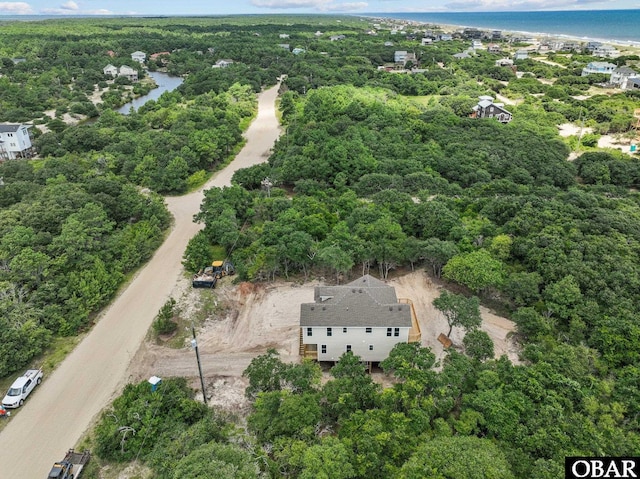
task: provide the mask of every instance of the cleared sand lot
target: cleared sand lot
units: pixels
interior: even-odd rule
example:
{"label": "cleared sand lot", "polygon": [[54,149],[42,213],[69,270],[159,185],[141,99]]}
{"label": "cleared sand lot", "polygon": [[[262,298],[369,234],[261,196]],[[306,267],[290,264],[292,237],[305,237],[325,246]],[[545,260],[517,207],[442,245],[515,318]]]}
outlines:
{"label": "cleared sand lot", "polygon": [[[319,279],[302,284],[281,281],[257,284],[244,283],[233,285],[230,278],[226,278],[213,290],[218,302],[223,306],[223,314],[207,318],[198,332],[198,345],[209,403],[236,412],[241,412],[248,406],[243,395],[247,382],[242,373],[256,355],[263,354],[270,348],[276,349],[284,362],[298,362],[300,304],[313,302],[315,286],[322,284]],[[433,307],[432,302],[440,293],[441,288],[421,270],[401,275],[387,282],[395,287],[398,298],[408,298],[413,302],[422,332],[422,344],[431,348],[439,359],[445,355],[442,344],[436,340],[440,333],[447,333],[449,328],[443,315]],[[181,376],[189,378],[194,389],[200,390],[195,353],[188,343],[189,337],[181,349],[172,349],[147,342],[139,350],[131,370],[131,381],[145,380],[154,374],[161,377]],[[518,363],[517,348],[510,334],[516,329],[514,323],[481,306],[482,327],[493,339],[496,357],[506,354],[513,362]],[[189,316],[189,311],[207,291],[191,289],[190,282],[183,278],[176,286],[173,296],[183,310],[183,316]],[[455,346],[461,346],[464,331],[455,327],[451,336]]]}

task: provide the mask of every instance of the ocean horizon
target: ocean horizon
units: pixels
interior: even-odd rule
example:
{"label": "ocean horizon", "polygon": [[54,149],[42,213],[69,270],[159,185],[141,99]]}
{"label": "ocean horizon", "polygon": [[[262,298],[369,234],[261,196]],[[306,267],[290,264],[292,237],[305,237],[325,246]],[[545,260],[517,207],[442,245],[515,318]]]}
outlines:
{"label": "ocean horizon", "polygon": [[402,12],[392,13],[370,13],[358,16],[400,19],[437,25],[452,25],[524,33],[537,36],[542,35],[600,41],[604,42],[640,46],[640,8],[629,10],[536,11],[528,12],[523,11],[501,12],[460,12],[406,13]]}
{"label": "ocean horizon", "polygon": [[[623,10],[533,11],[483,12],[376,12],[352,14],[354,16],[369,18],[373,17],[412,21],[420,23],[498,30],[509,32],[519,32],[534,36],[548,36],[572,38],[583,40],[594,40],[610,43],[636,46],[640,47],[640,9],[627,9]],[[0,15],[0,21],[35,21],[76,18],[100,18],[157,17],[154,15],[114,15],[102,16],[80,15]],[[158,17],[216,17],[220,15],[206,15],[158,15]]]}

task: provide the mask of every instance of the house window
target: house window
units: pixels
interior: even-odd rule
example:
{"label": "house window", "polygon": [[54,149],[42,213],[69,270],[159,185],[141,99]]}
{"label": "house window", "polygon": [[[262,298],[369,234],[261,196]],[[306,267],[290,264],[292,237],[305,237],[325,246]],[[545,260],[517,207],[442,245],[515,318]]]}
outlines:
{"label": "house window", "polygon": [[313,328],[309,327],[307,329],[307,336],[312,336],[312,329]]}
{"label": "house window", "polygon": [[372,333],[372,329],[371,327],[367,327],[365,331],[367,332],[365,333]]}
{"label": "house window", "polygon": [[392,328],[387,328],[387,335],[388,337],[392,336]]}
{"label": "house window", "polygon": [[347,327],[343,327],[343,333],[347,333]]}
{"label": "house window", "polygon": [[394,328],[394,336],[397,337],[399,336],[400,328]]}
{"label": "house window", "polygon": [[352,346],[350,345],[346,345],[346,352],[351,352],[352,350]]}
{"label": "house window", "polygon": [[374,347],[373,345],[369,345],[369,351],[373,351]]}
{"label": "house window", "polygon": [[326,354],[327,352],[327,346],[325,345],[321,345],[321,352],[322,354]]}
{"label": "house window", "polygon": [[332,336],[332,329],[333,328],[329,327],[327,329],[327,336]]}

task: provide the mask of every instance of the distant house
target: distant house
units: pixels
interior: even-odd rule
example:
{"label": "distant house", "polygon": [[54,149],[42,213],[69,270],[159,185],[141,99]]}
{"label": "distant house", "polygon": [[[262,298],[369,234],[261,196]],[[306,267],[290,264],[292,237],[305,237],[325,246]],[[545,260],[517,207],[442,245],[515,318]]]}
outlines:
{"label": "distant house", "polygon": [[407,51],[395,51],[394,54],[394,62],[397,63],[404,63],[406,60],[408,53]]}
{"label": "distant house", "polygon": [[507,58],[503,58],[495,61],[495,66],[504,67],[513,67],[514,63],[512,59]]}
{"label": "distant house", "polygon": [[592,55],[597,57],[606,58],[615,58],[619,56],[620,52],[612,46],[608,45],[603,45],[598,47],[597,47],[592,51]]}
{"label": "distant house", "polygon": [[118,77],[125,77],[129,79],[129,80],[133,82],[137,82],[138,80],[138,71],[126,65],[122,65],[124,66],[121,66],[118,73]]}
{"label": "distant house", "polygon": [[12,58],[11,60],[15,66],[17,64],[26,62],[26,58]]}
{"label": "distant house", "polygon": [[132,60],[136,61],[140,63],[144,63],[146,60],[146,55],[145,53],[140,51],[135,51],[137,52],[133,52],[131,55]]}
{"label": "distant house", "polygon": [[294,55],[298,55],[306,52],[306,50],[302,48],[297,47],[293,49],[292,52]]}
{"label": "distant house", "polygon": [[576,51],[581,49],[581,44],[577,42],[563,42],[562,46],[558,49],[561,51],[566,51],[564,52],[572,51]]}
{"label": "distant house", "polygon": [[394,44],[394,43],[390,41],[386,41],[385,43],[384,41],[384,46],[393,46]]}
{"label": "distant house", "polygon": [[112,50],[108,50],[107,53],[108,56],[112,57],[112,58],[116,56],[116,53]]}
{"label": "distant house", "polygon": [[316,31],[314,35],[317,37],[319,37],[323,35],[324,34],[320,31]]}
{"label": "distant house", "polygon": [[366,362],[379,362],[387,358],[390,352],[397,343],[419,342],[421,338],[420,328],[412,305],[409,300],[398,300],[394,288],[368,274],[346,285],[316,287],[314,293],[314,302],[301,304],[300,321],[300,353],[303,357],[321,361],[337,361],[346,352],[350,351]]}
{"label": "distant house", "polygon": [[453,36],[450,34],[442,34],[438,35],[437,39],[441,41],[451,41],[453,40]]}
{"label": "distant house", "polygon": [[417,59],[415,53],[411,52],[403,51],[394,51],[394,62],[398,65],[405,66],[409,62],[416,63]]}
{"label": "distant house", "polygon": [[19,124],[6,124],[0,124],[0,161],[22,158],[31,158],[35,153],[28,130],[29,125]]}
{"label": "distant house", "polygon": [[637,72],[626,66],[622,66],[615,69],[611,74],[610,79],[610,83],[619,87],[622,89],[626,89],[628,79],[634,77],[638,76]]}
{"label": "distant house", "polygon": [[482,31],[475,28],[465,28],[462,33],[465,38],[472,39],[479,39],[483,37],[483,33]]}
{"label": "distant house", "polygon": [[336,35],[330,36],[330,41],[339,41],[345,39],[346,37],[345,35],[339,34],[341,35]]}
{"label": "distant house", "polygon": [[589,41],[585,46],[585,50],[589,52],[591,52],[598,48],[602,47],[603,45],[603,43],[596,41]]}
{"label": "distant house", "polygon": [[484,48],[481,40],[472,40],[471,44],[471,48],[472,48],[475,50],[482,49]]}
{"label": "distant house", "polygon": [[138,71],[126,65],[124,65],[118,68],[110,64],[103,69],[103,74],[113,77],[125,77],[134,82],[138,82]]}
{"label": "distant house", "polygon": [[501,48],[499,44],[493,43],[491,43],[487,45],[487,52],[492,53],[499,53],[501,52]]}
{"label": "distant house", "polygon": [[605,62],[590,62],[584,67],[582,71],[581,76],[587,76],[591,74],[611,74],[617,67],[617,65],[611,63]]}
{"label": "distant house", "polygon": [[116,77],[118,73],[118,68],[111,64],[109,64],[103,68],[103,72],[105,76],[106,75],[113,77]]}
{"label": "distant house", "polygon": [[290,35],[288,34],[279,34],[279,38],[282,39],[286,39],[290,38]]}
{"label": "distant house", "polygon": [[481,96],[477,105],[473,107],[472,112],[470,115],[471,118],[494,118],[502,123],[509,123],[512,119],[512,114],[505,109],[503,103],[494,103],[492,96]]}
{"label": "distant house", "polygon": [[230,59],[220,59],[211,67],[216,68],[225,68],[229,66],[234,63],[234,61]]}
{"label": "distant house", "polygon": [[467,52],[466,51],[464,52],[455,54],[452,56],[456,59],[464,59],[471,58],[471,55]]}
{"label": "distant house", "polygon": [[521,50],[517,50],[514,55],[514,60],[523,60],[528,59],[529,55],[529,51],[524,49],[519,49]]}
{"label": "distant house", "polygon": [[631,77],[627,79],[626,86],[625,90],[640,90],[640,77]]}
{"label": "distant house", "polygon": [[429,37],[423,37],[421,40],[421,45],[423,46],[427,45],[431,45],[433,42],[434,41],[433,38]]}
{"label": "distant house", "polygon": [[279,44],[278,46],[283,49],[288,50],[286,51],[290,51],[290,44]]}

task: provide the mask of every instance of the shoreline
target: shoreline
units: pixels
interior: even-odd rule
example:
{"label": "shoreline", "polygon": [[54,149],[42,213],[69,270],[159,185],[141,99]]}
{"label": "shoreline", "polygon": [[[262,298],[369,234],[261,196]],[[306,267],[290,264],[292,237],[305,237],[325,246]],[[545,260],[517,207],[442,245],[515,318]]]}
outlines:
{"label": "shoreline", "polygon": [[[387,15],[396,15],[398,16],[372,15],[361,15],[361,17],[370,20],[383,20],[389,22],[396,22],[423,27],[427,26],[437,28],[442,30],[446,33],[452,33],[467,28],[474,28],[481,31],[500,31],[504,37],[523,35],[539,41],[543,39],[549,39],[561,41],[572,41],[582,43],[586,43],[594,41],[609,45],[623,49],[630,49],[637,53],[640,52],[640,40],[624,40],[603,38],[596,36],[581,36],[573,34],[561,33],[539,32],[515,29],[508,29],[496,27],[482,26],[463,24],[440,23],[436,21],[417,20],[409,17],[401,18],[402,13],[389,12]],[[427,14],[431,12],[424,12]]]}

